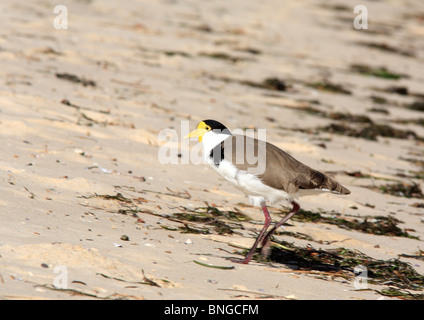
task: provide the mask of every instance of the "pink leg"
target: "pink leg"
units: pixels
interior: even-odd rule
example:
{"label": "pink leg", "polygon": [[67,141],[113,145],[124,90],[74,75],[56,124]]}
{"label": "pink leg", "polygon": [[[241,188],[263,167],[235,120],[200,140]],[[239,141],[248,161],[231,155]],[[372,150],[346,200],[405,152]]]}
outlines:
{"label": "pink leg", "polygon": [[264,226],[256,240],[252,247],[249,251],[245,258],[241,263],[246,264],[248,264],[252,257],[255,252],[258,245],[264,238],[267,229],[271,223],[271,219],[270,215],[266,206],[263,206],[262,209],[265,216],[265,219]]}
{"label": "pink leg", "polygon": [[263,238],[262,242],[262,246],[265,247],[266,247],[270,237],[275,231],[277,229],[281,226],[286,222],[294,215],[299,211],[300,207],[298,203],[294,201],[290,202],[293,206],[292,210],[282,219],[276,224],[274,226]]}

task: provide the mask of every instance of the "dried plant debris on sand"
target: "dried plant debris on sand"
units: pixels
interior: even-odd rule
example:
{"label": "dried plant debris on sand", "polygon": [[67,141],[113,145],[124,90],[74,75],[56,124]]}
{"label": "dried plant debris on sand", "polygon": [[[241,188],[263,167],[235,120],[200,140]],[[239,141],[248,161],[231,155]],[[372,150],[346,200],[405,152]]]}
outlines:
{"label": "dried plant debris on sand", "polygon": [[198,54],[201,56],[215,59],[216,59],[228,61],[234,63],[236,63],[242,61],[252,61],[252,58],[247,57],[235,56],[222,52],[202,52]]}
{"label": "dried plant debris on sand", "polygon": [[[272,243],[269,257],[265,261],[268,263],[281,263],[286,265],[292,269],[292,272],[300,272],[326,280],[330,278],[334,279],[338,277],[351,281],[358,276],[356,267],[360,266],[361,270],[366,270],[366,274],[368,283],[388,287],[387,289],[379,290],[374,290],[380,294],[405,299],[424,299],[422,292],[424,289],[424,276],[420,275],[410,264],[396,259],[383,260],[375,259],[356,250],[342,248],[323,250],[314,248],[310,246],[304,247],[299,247],[287,242],[283,241]],[[263,256],[255,254],[254,259],[264,262]],[[410,291],[417,291],[420,293],[413,293]]]}
{"label": "dried plant debris on sand", "polygon": [[[233,234],[235,229],[243,229],[241,222],[252,220],[248,216],[244,215],[239,209],[229,210],[221,210],[216,207],[206,203],[204,207],[189,208],[181,206],[177,209],[181,210],[172,214],[166,214],[156,213],[150,210],[140,207],[139,205],[149,201],[141,197],[135,198],[125,197],[119,191],[115,195],[101,194],[96,194],[82,197],[86,199],[97,198],[105,200],[116,200],[120,205],[117,213],[119,213],[139,218],[139,213],[149,214],[163,218],[184,225],[177,228],[161,224],[161,228],[171,231],[179,231],[183,233],[206,234]],[[161,192],[157,192],[149,190],[142,190],[160,194],[180,197],[179,194]]]}
{"label": "dried plant debris on sand", "polygon": [[407,75],[394,72],[389,70],[385,67],[372,67],[367,65],[361,64],[352,64],[350,67],[351,70],[362,75],[368,76],[372,76],[390,80],[397,80],[403,78],[409,78]]}
{"label": "dried plant debris on sand", "polygon": [[349,112],[326,112],[314,107],[310,106],[306,106],[298,109],[305,112],[311,115],[317,116],[338,121],[343,121],[351,123],[373,123],[373,122],[369,116],[361,114],[353,114]]}
{"label": "dried plant debris on sand", "polygon": [[[349,112],[329,112],[323,111],[318,108],[310,106],[306,106],[297,109],[311,115],[333,120],[337,121],[325,126],[320,126],[315,130],[358,138],[362,138],[367,140],[376,141],[378,137],[383,137],[401,139],[407,139],[420,141],[424,141],[424,137],[421,137],[412,130],[408,129],[405,130],[396,128],[390,125],[375,123],[369,116],[362,114],[353,114]],[[388,114],[388,111],[383,109],[374,109],[370,111]],[[421,119],[416,119],[409,121],[423,126]],[[296,129],[302,131],[312,131],[309,129]]]}
{"label": "dried plant debris on sand", "polygon": [[279,91],[286,91],[288,87],[287,83],[279,78],[271,77],[272,78],[267,78],[260,82],[256,82],[251,80],[241,80],[240,83],[241,84],[257,88]]}
{"label": "dried plant debris on sand", "polygon": [[405,105],[406,108],[409,109],[413,110],[418,111],[424,112],[424,100],[418,100],[411,103]]}
{"label": "dried plant debris on sand", "polygon": [[309,222],[316,222],[332,224],[345,229],[360,231],[360,232],[379,235],[402,237],[417,239],[417,237],[411,235],[405,230],[403,230],[397,226],[401,221],[391,216],[373,216],[375,217],[368,216],[363,218],[355,217],[343,217],[339,214],[333,214],[329,217],[327,217],[318,212],[314,212],[301,209],[292,219],[296,221]]}
{"label": "dried plant debris on sand", "polygon": [[79,77],[75,75],[68,73],[56,73],[56,77],[60,79],[66,80],[74,83],[78,83],[83,85],[84,86],[89,86],[96,87],[96,83],[95,81],[84,78]]}
{"label": "dried plant debris on sand", "polygon": [[184,227],[178,228],[185,233],[197,233],[208,234],[214,232],[221,234],[233,234],[235,228],[241,229],[243,228],[240,222],[247,221],[251,219],[238,210],[232,211],[224,211],[208,204],[206,206],[192,209],[181,207],[183,212],[172,213],[173,219],[191,222],[196,222],[202,224],[201,228],[194,226],[195,225],[184,224]]}
{"label": "dried plant debris on sand", "polygon": [[349,95],[352,94],[350,90],[344,88],[341,84],[337,84],[329,82],[328,80],[323,80],[325,81],[316,82],[306,83],[306,85],[320,91],[335,93],[337,93]]}
{"label": "dried plant debris on sand", "polygon": [[[294,270],[288,272],[300,272],[326,280],[335,279],[340,277],[345,281],[352,281],[356,276],[354,267],[361,266],[367,269],[367,281],[372,284],[383,286],[383,289],[372,289],[379,294],[403,299],[424,299],[422,292],[424,288],[424,276],[417,273],[411,265],[398,259],[382,260],[375,259],[357,251],[341,248],[325,250],[315,249],[309,245],[305,247],[297,247],[293,244],[284,241],[278,242],[273,239],[268,257],[256,254],[253,259],[267,263],[283,263]],[[189,208],[181,206],[180,211],[170,215],[155,213],[148,210],[143,210],[135,205],[142,203],[136,199],[127,198],[120,193],[113,195],[96,195],[83,198],[90,198],[94,197],[106,200],[114,200],[124,206],[133,205],[136,212],[150,213],[184,225],[183,227],[175,228],[160,225],[165,229],[184,233],[219,234],[234,234],[236,229],[243,230],[243,222],[252,220],[238,209],[230,210],[222,210],[213,205],[206,203],[204,207]],[[353,218],[344,218],[337,214],[332,213],[330,217],[325,217],[322,213],[300,210],[293,220],[302,221],[329,223],[344,228],[380,235],[415,238],[396,225],[402,222],[390,216],[366,217],[362,220],[357,217]],[[287,233],[283,234],[309,241],[315,241],[306,235]],[[203,265],[207,267],[233,269],[232,266]],[[416,258],[414,256],[404,254],[399,257]]]}
{"label": "dried plant debris on sand", "polygon": [[287,81],[281,79],[276,77],[270,77],[266,78],[261,81],[257,81],[249,79],[244,80],[236,79],[228,77],[220,77],[210,74],[203,74],[213,80],[222,81],[226,83],[237,83],[255,88],[264,89],[274,91],[285,91],[291,87],[291,85],[287,83]]}
{"label": "dried plant debris on sand", "polygon": [[409,50],[402,49],[397,46],[392,46],[386,43],[381,43],[362,41],[360,41],[356,43],[358,44],[367,47],[375,49],[388,53],[398,54],[404,56],[411,57],[415,57],[415,53],[413,51]]}
{"label": "dried plant debris on sand", "polygon": [[414,183],[410,183],[412,184],[399,182],[400,183],[392,184],[388,184],[377,188],[383,193],[401,197],[411,198],[415,198],[424,199],[424,195],[419,185],[420,184]]}
{"label": "dried plant debris on sand", "polygon": [[369,123],[364,125],[354,126],[349,125],[346,123],[331,123],[330,125],[323,127],[319,128],[320,131],[344,135],[357,138],[362,138],[367,140],[376,141],[378,137],[382,137],[402,139],[408,139],[420,141],[424,141],[424,138],[417,135],[414,131],[410,130],[406,130],[398,129],[386,124],[381,124]]}

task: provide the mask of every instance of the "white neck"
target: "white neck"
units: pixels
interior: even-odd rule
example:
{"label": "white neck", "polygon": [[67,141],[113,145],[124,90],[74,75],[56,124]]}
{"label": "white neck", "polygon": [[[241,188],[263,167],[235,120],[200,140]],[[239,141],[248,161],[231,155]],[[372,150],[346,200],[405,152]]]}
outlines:
{"label": "white neck", "polygon": [[209,157],[211,150],[227,138],[231,136],[232,135],[227,134],[217,133],[210,131],[206,132],[203,136],[202,142],[203,146],[203,158],[206,159]]}

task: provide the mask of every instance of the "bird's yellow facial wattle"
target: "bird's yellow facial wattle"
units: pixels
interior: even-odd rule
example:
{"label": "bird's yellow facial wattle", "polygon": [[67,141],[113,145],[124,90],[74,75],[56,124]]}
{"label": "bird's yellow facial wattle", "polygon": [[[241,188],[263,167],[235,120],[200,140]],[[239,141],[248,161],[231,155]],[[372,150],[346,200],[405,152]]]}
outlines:
{"label": "bird's yellow facial wattle", "polygon": [[184,139],[192,138],[194,137],[198,137],[198,141],[201,142],[205,133],[211,130],[211,127],[204,122],[203,121],[199,123],[197,129],[196,129],[189,134],[184,137]]}

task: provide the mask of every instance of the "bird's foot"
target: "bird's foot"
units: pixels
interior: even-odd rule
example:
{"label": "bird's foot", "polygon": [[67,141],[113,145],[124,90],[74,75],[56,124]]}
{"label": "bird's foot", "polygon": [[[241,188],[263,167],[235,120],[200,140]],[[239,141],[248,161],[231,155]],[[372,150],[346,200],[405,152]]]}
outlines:
{"label": "bird's foot", "polygon": [[247,264],[249,263],[251,259],[243,258],[245,259],[235,258],[226,258],[226,260],[228,260],[234,263],[243,264]]}

